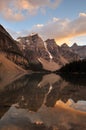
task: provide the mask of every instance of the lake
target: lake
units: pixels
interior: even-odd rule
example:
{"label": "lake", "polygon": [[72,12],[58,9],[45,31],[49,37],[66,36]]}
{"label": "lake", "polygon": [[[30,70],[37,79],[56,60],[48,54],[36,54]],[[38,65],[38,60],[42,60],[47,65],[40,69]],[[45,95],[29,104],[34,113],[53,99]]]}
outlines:
{"label": "lake", "polygon": [[[59,75],[51,73],[52,74],[46,74],[36,73],[29,75],[25,75],[13,82],[4,86],[5,87],[1,86],[0,93],[0,130],[86,130],[86,75],[63,75],[61,74]],[[2,82],[2,79],[0,79],[0,82]]]}

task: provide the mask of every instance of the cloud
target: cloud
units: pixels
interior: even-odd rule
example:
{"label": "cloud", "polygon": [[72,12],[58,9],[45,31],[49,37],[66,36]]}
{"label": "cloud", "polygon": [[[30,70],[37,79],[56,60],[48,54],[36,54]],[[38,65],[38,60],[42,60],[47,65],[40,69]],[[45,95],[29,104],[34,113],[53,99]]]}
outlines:
{"label": "cloud", "polygon": [[77,36],[81,36],[86,35],[86,14],[84,13],[80,13],[78,17],[75,19],[71,21],[72,20],[66,19],[62,19],[56,18],[54,17],[51,21],[44,25],[40,26],[37,26],[41,24],[36,25],[32,28],[31,32],[36,32],[40,34],[44,39],[50,38],[54,38],[57,42],[62,41],[68,40],[67,41],[72,38]]}
{"label": "cloud", "polygon": [[42,0],[44,1],[40,0],[3,0],[1,1],[0,2],[0,13],[3,17],[4,18],[8,20],[17,21],[23,20],[24,19],[32,15],[36,14],[39,10],[43,13],[47,12],[46,11],[46,7],[52,8],[53,9],[57,7],[61,1],[62,0],[52,0],[54,1],[50,0]]}
{"label": "cloud", "polygon": [[82,17],[84,16],[85,18],[86,14],[86,13],[80,13],[79,16]]}
{"label": "cloud", "polygon": [[15,33],[15,35],[13,35],[14,33],[14,32],[12,33],[12,31],[8,31],[11,32],[11,34],[15,37],[21,36],[25,36],[30,34],[33,33],[37,33],[45,40],[49,38],[52,38],[50,39],[54,38],[57,42],[57,43],[61,43],[61,44],[65,42],[69,42],[70,40],[71,39],[75,37],[84,36],[86,36],[86,14],[84,13],[80,13],[78,17],[76,19],[72,20],[67,19],[63,19],[55,18],[55,16],[52,20],[45,24],[38,24],[33,26],[31,30],[22,30],[21,32]]}
{"label": "cloud", "polygon": [[13,21],[17,20],[15,21],[18,21],[25,19],[24,18],[24,16],[20,13],[14,13],[13,15],[13,11],[11,9],[7,9],[6,12],[8,12],[4,14],[5,19]]}

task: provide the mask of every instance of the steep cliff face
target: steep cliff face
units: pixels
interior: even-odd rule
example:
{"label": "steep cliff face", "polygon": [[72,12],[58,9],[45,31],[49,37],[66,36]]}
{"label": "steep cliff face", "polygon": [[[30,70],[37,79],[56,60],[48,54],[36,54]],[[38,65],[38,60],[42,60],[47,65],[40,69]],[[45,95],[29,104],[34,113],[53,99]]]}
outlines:
{"label": "steep cliff face", "polygon": [[74,51],[65,43],[61,45],[63,46],[60,47],[60,53],[64,58],[68,60],[68,62],[76,61],[80,59],[79,55]]}
{"label": "steep cliff face", "polygon": [[16,42],[10,35],[3,27],[4,26],[0,25],[0,50],[2,51],[15,53],[21,55],[22,55],[22,54],[19,48],[16,44]]}
{"label": "steep cliff face", "polygon": [[24,54],[24,56],[28,58],[30,67],[32,68],[33,65],[34,68],[38,68],[36,67],[39,66],[38,69],[43,69],[51,71],[55,71],[55,70],[60,68],[60,67],[66,63],[67,63],[66,59],[63,58],[59,53],[59,46],[57,46],[54,40],[48,40],[44,42],[39,36],[38,34],[34,34],[26,37],[24,37],[17,39],[21,42],[20,43],[19,45]]}
{"label": "steep cliff face", "polygon": [[52,56],[52,60],[57,63],[61,66],[67,63],[68,61],[61,55],[60,50],[60,46],[57,45],[54,39],[49,39],[47,40],[46,41],[46,42],[48,50]]}
{"label": "steep cliff face", "polygon": [[45,59],[43,60],[49,61],[50,59],[49,55],[46,49],[45,44],[42,39],[37,35],[39,34],[33,34],[35,35],[31,35],[26,37],[19,38],[20,44],[19,45],[25,57],[28,59],[30,68],[36,70],[40,70],[45,69],[47,68],[43,68],[43,66],[41,62],[40,63],[40,58]]}
{"label": "steep cliff face", "polygon": [[[31,56],[34,52],[35,54],[33,58],[37,58],[35,57],[40,58],[41,57],[47,60],[49,60],[49,55],[46,50],[45,47],[43,40],[37,35],[39,34],[35,34],[33,35],[32,35],[25,37],[20,38],[20,45],[21,43],[20,47],[21,45],[20,49],[21,47],[23,51],[25,56],[27,55],[27,51],[27,49],[29,53],[30,52],[30,54],[28,54],[28,56]],[[30,59],[28,60],[33,60],[29,57]]]}
{"label": "steep cliff face", "polygon": [[4,26],[0,25],[0,53],[4,55],[9,59],[17,64],[23,66],[21,67],[25,67],[28,63],[26,59],[24,57],[22,53],[17,45],[17,43],[10,35],[3,27]]}
{"label": "steep cliff face", "polygon": [[30,68],[32,69],[41,70],[43,69],[53,71],[60,69],[61,67],[67,63],[71,62],[75,60],[79,60],[79,56],[74,52],[73,51],[70,47],[65,44],[64,43],[61,47],[57,45],[54,39],[49,39],[44,42],[39,36],[38,34],[33,34],[31,35],[26,37],[22,37],[18,38],[19,44],[19,46],[25,57],[28,59]]}

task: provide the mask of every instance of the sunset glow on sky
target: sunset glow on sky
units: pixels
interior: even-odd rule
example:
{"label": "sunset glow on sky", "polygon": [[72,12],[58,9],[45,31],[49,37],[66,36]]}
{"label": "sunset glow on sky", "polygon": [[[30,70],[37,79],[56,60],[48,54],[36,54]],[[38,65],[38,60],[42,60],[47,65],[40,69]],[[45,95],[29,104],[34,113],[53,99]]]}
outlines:
{"label": "sunset glow on sky", "polygon": [[34,32],[35,33],[37,33],[45,40],[49,38],[51,39],[53,38],[56,40],[57,44],[61,44],[65,42],[71,45],[75,42],[80,45],[86,45],[86,0],[4,0],[0,1],[0,22],[15,39],[20,36],[26,36]]}

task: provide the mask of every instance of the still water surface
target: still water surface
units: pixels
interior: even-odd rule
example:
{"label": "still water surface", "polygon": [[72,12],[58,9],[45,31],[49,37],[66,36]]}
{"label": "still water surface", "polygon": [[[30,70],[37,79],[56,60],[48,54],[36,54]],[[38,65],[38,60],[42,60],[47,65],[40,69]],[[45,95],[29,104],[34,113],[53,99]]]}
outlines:
{"label": "still water surface", "polygon": [[26,75],[8,85],[4,86],[5,87],[1,86],[0,93],[0,130],[86,130],[86,76],[84,75],[74,75],[70,76],[68,75],[64,76],[60,76],[55,74],[33,74],[31,75]]}

